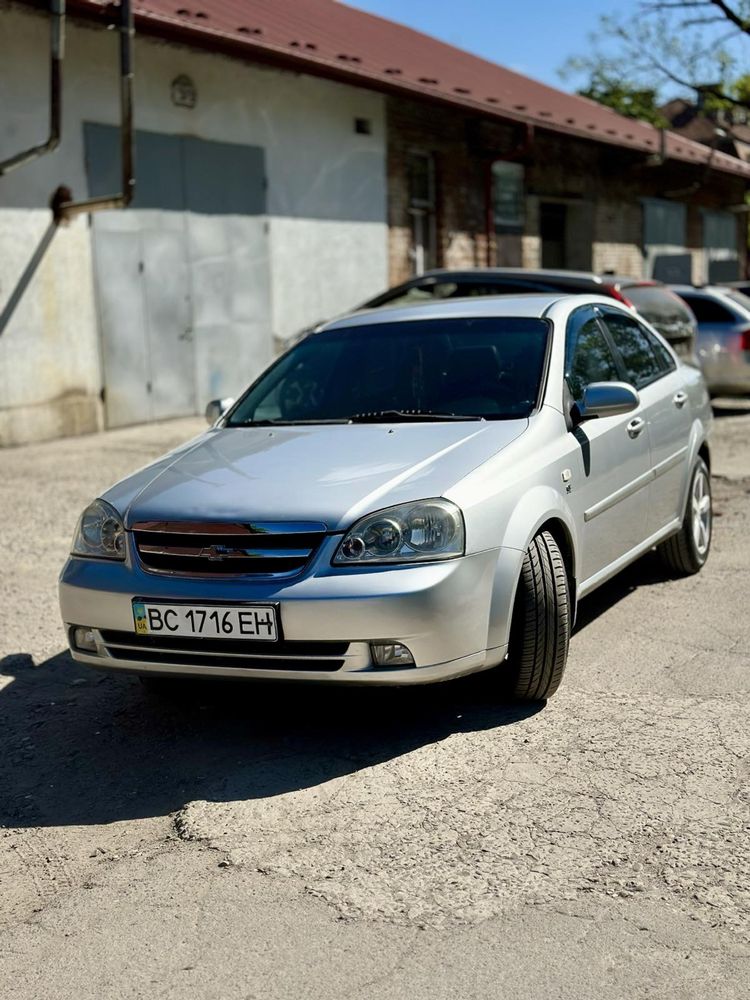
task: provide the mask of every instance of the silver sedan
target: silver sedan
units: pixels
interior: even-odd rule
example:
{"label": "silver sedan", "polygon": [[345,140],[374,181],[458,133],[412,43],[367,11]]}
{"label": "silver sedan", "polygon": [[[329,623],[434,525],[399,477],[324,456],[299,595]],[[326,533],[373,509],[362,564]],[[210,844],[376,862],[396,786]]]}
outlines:
{"label": "silver sedan", "polygon": [[60,583],[61,608],[74,660],[96,667],[135,672],[144,676],[201,675],[358,684],[419,684],[493,668],[499,693],[534,701],[551,696],[561,682],[578,601],[654,546],[675,574],[696,573],[706,561],[711,541],[710,404],[700,372],[681,363],[663,339],[630,311],[603,297],[543,295],[465,300],[351,315],[327,325],[290,349],[264,372],[235,404],[211,406],[218,419],[206,433],[112,487],[83,512]]}
{"label": "silver sedan", "polygon": [[697,356],[710,392],[714,395],[739,396],[750,395],[750,297],[733,288],[720,286],[673,286],[673,290],[685,301],[695,315],[698,324],[697,347]]}

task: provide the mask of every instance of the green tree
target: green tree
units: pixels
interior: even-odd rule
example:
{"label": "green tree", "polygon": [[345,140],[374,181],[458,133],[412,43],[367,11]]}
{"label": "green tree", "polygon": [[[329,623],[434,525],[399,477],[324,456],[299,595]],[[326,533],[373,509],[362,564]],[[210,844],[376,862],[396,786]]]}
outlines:
{"label": "green tree", "polygon": [[660,127],[666,127],[667,122],[658,109],[657,90],[651,87],[638,87],[628,82],[607,74],[602,67],[597,67],[592,70],[588,85],[578,90],[579,94],[606,106],[627,117],[643,120]]}
{"label": "green tree", "polygon": [[[590,82],[581,92],[628,115],[628,103],[646,112],[645,119],[650,120],[648,94],[653,93],[655,109],[659,97],[666,89],[679,92],[710,110],[718,108],[750,107],[750,76],[746,72],[750,57],[750,0],[656,0],[645,0],[628,13],[602,17],[598,31],[589,37],[589,54],[570,58],[560,71],[564,77],[574,73],[586,73]],[[624,92],[624,104],[618,108],[618,88]]]}

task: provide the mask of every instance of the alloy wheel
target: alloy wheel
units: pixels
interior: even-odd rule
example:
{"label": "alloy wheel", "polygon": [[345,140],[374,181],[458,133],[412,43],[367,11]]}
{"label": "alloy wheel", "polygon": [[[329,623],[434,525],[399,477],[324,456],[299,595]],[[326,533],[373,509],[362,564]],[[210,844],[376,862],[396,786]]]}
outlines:
{"label": "alloy wheel", "polygon": [[695,547],[700,556],[704,556],[708,549],[711,537],[712,517],[710,486],[705,472],[702,468],[697,471],[693,481],[691,501],[692,507],[692,528]]}

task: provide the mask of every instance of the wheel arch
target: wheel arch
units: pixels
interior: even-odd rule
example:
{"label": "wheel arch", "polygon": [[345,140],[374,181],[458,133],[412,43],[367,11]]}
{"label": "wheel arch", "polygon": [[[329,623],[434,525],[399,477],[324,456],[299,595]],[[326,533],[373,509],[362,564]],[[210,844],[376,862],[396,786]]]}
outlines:
{"label": "wheel arch", "polygon": [[490,611],[488,649],[508,644],[513,607],[525,553],[533,538],[542,530],[549,530],[560,548],[568,577],[574,615],[576,606],[576,577],[578,562],[578,541],[572,514],[562,495],[549,486],[539,486],[525,495],[508,520],[500,551],[494,580]]}
{"label": "wheel arch", "polygon": [[552,535],[560,549],[567,574],[571,605],[571,628],[575,623],[577,607],[576,553],[571,533],[566,523],[558,517],[551,517],[540,526],[535,534],[546,530]]}
{"label": "wheel arch", "polygon": [[689,457],[686,463],[679,509],[681,513],[680,518],[684,517],[688,501],[689,487],[695,463],[697,458],[702,458],[711,474],[711,452],[704,425],[700,420],[696,419],[692,425],[688,453]]}

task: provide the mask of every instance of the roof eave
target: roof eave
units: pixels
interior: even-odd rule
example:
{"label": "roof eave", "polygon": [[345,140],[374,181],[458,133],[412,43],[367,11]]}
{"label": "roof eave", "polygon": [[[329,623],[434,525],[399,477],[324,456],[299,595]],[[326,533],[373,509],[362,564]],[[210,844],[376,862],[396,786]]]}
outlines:
{"label": "roof eave", "polygon": [[[139,12],[135,14],[136,29],[142,34],[188,45],[213,52],[219,51],[234,57],[296,72],[330,79],[350,85],[391,95],[408,95],[416,99],[467,110],[486,118],[529,125],[546,131],[604,144],[654,157],[661,155],[661,136],[655,127],[653,139],[641,140],[597,128],[582,128],[572,124],[525,114],[498,104],[475,100],[469,96],[428,89],[425,85],[400,78],[394,81],[359,65],[356,69],[333,62],[317,54],[291,52],[266,40],[260,42],[250,37],[232,38],[204,23],[196,24],[151,10],[147,15]],[[663,157],[697,167],[711,168],[722,173],[734,174],[750,182],[750,165],[701,146],[668,131],[666,140],[684,145],[689,141],[691,156],[667,151]],[[111,9],[94,0],[71,0],[69,7],[74,12],[103,23],[108,23]],[[38,0],[21,0],[38,7]]]}

